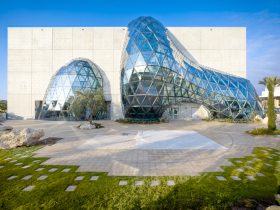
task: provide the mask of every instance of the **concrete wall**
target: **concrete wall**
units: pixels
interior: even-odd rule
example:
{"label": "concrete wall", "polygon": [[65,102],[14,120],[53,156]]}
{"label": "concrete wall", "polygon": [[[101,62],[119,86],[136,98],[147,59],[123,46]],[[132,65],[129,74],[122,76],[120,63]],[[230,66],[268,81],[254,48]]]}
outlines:
{"label": "concrete wall", "polygon": [[[51,77],[60,67],[68,63],[73,59],[78,58],[85,58],[90,60],[100,66],[105,73],[110,82],[112,104],[111,115],[113,119],[122,118],[120,91],[120,63],[121,55],[127,29],[126,27],[84,27],[45,28],[8,28],[8,112],[17,116],[25,118],[34,118],[35,114],[35,100],[43,100],[44,95]],[[246,77],[246,32],[244,28],[176,28],[172,27],[167,29],[177,38],[199,63],[236,75]]]}

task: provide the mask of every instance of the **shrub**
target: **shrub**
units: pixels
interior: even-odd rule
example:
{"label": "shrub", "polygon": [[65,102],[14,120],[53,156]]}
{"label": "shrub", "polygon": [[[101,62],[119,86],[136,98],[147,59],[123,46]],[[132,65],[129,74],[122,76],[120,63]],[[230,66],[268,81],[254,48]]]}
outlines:
{"label": "shrub", "polygon": [[253,135],[280,135],[280,130],[273,130],[266,128],[258,128],[254,129],[250,131],[246,131],[246,133]]}

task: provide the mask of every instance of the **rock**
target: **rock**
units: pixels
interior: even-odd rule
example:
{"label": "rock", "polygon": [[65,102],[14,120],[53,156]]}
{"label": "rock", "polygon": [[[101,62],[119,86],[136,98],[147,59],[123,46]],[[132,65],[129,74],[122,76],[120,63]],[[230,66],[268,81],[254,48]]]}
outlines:
{"label": "rock", "polygon": [[0,132],[3,131],[10,131],[14,128],[10,126],[5,126],[1,124],[0,127]]}
{"label": "rock", "polygon": [[265,209],[267,210],[280,210],[280,206],[272,205],[274,206],[270,206]]}
{"label": "rock", "polygon": [[212,116],[211,115],[209,111],[205,106],[201,105],[192,115],[192,118],[195,119],[199,120],[202,119],[208,119]]}
{"label": "rock", "polygon": [[254,119],[255,120],[253,121],[258,123],[263,121],[263,119],[260,115],[256,115]]}
{"label": "rock", "polygon": [[87,122],[81,124],[77,127],[83,130],[88,130],[95,129],[95,125],[90,124],[91,123]]}
{"label": "rock", "polygon": [[262,123],[265,124],[269,123],[268,122],[268,117],[264,117],[266,118],[262,119]]}
{"label": "rock", "polygon": [[23,129],[13,129],[12,131],[8,132],[4,132],[0,134],[0,147],[3,148],[13,148],[23,146],[28,146],[35,145],[38,141],[39,143],[40,138],[44,136],[44,132],[43,129],[37,129],[25,128]]}

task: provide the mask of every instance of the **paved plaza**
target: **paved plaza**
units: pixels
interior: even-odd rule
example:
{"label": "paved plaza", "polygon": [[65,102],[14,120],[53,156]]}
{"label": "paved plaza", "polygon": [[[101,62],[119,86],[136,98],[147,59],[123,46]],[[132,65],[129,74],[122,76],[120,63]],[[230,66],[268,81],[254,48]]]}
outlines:
{"label": "paved plaza", "polygon": [[101,129],[87,130],[81,130],[77,128],[78,122],[44,121],[26,120],[28,121],[8,121],[4,124],[20,128],[26,127],[37,128],[43,128],[46,134],[44,138],[53,137],[64,138],[53,145],[46,146],[36,152],[35,157],[46,157],[50,158],[41,165],[76,165],[80,166],[78,171],[83,172],[108,172],[108,175],[115,176],[162,176],[185,175],[197,175],[202,172],[221,171],[221,166],[231,165],[227,158],[241,157],[251,155],[254,147],[262,147],[260,146],[275,148],[280,146],[280,137],[253,137],[244,133],[246,131],[256,127],[263,126],[258,124],[237,124],[216,122],[196,121],[172,121],[168,123],[143,125],[135,124],[122,124],[111,121],[99,121],[106,127]]}

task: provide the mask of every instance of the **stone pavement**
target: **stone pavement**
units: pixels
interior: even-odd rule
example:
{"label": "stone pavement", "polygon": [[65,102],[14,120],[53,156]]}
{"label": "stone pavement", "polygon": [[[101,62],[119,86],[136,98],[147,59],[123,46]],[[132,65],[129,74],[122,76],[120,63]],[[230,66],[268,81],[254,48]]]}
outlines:
{"label": "stone pavement", "polygon": [[[275,148],[280,146],[280,137],[253,137],[244,133],[244,131],[263,126],[258,124],[239,124],[199,121],[172,121],[168,123],[147,125],[131,124],[122,124],[111,121],[100,121],[106,128],[90,130],[80,130],[76,128],[79,122],[45,121],[25,120],[27,121],[8,121],[4,123],[16,127],[44,128],[47,137],[61,137],[63,139],[53,145],[44,147],[36,152],[36,157],[47,157],[51,158],[41,164],[56,165],[76,165],[80,166],[78,171],[83,172],[108,172],[108,175],[117,176],[154,176],[197,175],[202,172],[221,171],[221,166],[230,165],[228,158],[240,157],[250,155],[254,147],[259,147],[261,146]],[[194,142],[180,147],[172,145],[172,140],[176,137],[168,136],[169,144],[164,143],[159,146],[149,146],[150,141],[157,139],[160,143],[160,138],[154,136],[150,136],[150,140],[144,144],[139,143],[139,131],[148,140],[147,134],[157,130],[159,134],[167,131],[167,130],[180,132],[195,133],[202,136],[198,140],[204,138],[209,140],[201,141],[201,147]],[[188,141],[194,139],[194,137],[183,137]],[[212,146],[204,146],[210,142]],[[181,145],[183,139],[179,139]]]}

